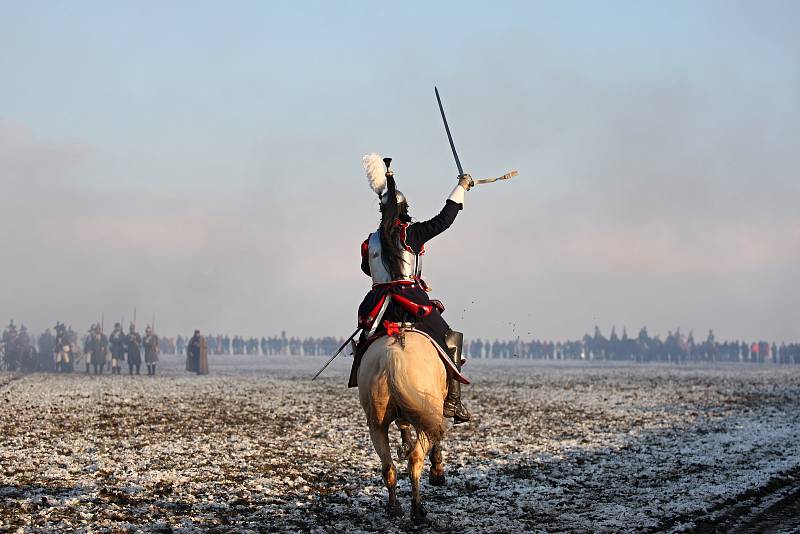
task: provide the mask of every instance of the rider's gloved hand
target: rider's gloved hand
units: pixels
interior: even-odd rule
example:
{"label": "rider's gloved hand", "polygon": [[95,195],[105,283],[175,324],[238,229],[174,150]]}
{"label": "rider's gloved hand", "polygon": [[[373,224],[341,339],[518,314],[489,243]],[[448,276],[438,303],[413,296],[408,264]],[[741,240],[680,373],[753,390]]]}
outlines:
{"label": "rider's gloved hand", "polygon": [[474,182],[469,174],[463,174],[458,176],[458,184],[462,186],[467,192],[474,186]]}

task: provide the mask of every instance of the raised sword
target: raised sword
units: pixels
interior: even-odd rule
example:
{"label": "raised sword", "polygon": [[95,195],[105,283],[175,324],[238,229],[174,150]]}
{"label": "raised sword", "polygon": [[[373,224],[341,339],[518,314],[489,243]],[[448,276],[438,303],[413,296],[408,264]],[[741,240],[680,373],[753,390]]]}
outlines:
{"label": "raised sword", "polygon": [[435,87],[435,92],[439,108],[443,121],[448,139],[459,173],[459,177],[464,176],[470,177],[471,187],[475,185],[491,183],[500,180],[506,180],[518,175],[518,171],[513,170],[499,177],[473,180],[470,175],[464,173],[459,157],[456,150],[450,129],[448,124],[439,92],[437,87]]}

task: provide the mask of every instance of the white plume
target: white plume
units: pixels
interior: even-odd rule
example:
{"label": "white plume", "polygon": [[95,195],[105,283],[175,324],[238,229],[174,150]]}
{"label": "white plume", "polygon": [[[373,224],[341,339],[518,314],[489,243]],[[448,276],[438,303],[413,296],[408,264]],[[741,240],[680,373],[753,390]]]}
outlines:
{"label": "white plume", "polygon": [[381,156],[376,153],[372,153],[362,157],[362,164],[366,172],[370,186],[375,193],[380,196],[386,188],[385,167]]}

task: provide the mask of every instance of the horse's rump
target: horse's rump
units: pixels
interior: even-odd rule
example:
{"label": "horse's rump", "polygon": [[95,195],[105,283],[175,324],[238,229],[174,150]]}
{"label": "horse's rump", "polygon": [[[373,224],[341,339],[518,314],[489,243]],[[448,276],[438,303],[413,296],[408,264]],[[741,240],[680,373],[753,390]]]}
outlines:
{"label": "horse's rump", "polygon": [[377,340],[369,347],[362,360],[358,378],[360,399],[368,418],[373,422],[380,422],[387,426],[395,419],[405,419],[414,426],[418,435],[423,434],[434,444],[441,439],[445,430],[442,412],[444,397],[446,393],[446,372],[435,348],[426,336],[413,332],[405,332],[403,344],[395,337],[387,337]]}

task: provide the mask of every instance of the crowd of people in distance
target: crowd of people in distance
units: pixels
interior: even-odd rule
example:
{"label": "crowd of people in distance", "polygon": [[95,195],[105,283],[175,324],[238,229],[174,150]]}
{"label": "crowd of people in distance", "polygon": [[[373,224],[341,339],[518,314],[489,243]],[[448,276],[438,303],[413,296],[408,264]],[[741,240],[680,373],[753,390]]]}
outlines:
{"label": "crowd of people in distance", "polygon": [[82,337],[70,326],[57,322],[52,332],[48,327],[39,337],[30,335],[23,324],[18,329],[12,320],[5,329],[0,344],[0,369],[25,372],[46,371],[65,373],[74,371],[83,365],[87,374],[102,374],[107,367],[112,374],[122,374],[122,365],[127,362],[130,374],[140,374],[142,363],[146,366],[148,375],[154,375],[163,343],[148,324],[143,335],[136,331],[135,324],[131,324],[128,333],[124,332],[120,323],[116,323],[111,333],[106,336],[100,323],[92,324],[87,333]]}
{"label": "crowd of people in distance", "polygon": [[[260,337],[249,337],[222,335],[206,335],[205,339],[209,354],[220,355],[258,355],[319,356],[332,355],[345,340],[330,336],[318,338],[310,337],[302,339],[298,337],[287,337],[284,331],[280,336]],[[178,353],[183,353],[189,339],[179,335],[174,342]]]}
{"label": "crowd of people in distance", "polygon": [[[36,371],[71,372],[84,366],[86,373],[102,374],[107,367],[114,374],[122,374],[122,366],[127,365],[129,374],[139,374],[143,362],[149,375],[155,375],[159,355],[187,355],[186,370],[203,374],[208,372],[207,355],[330,356],[344,343],[344,339],[333,337],[288,337],[285,332],[271,337],[254,337],[202,334],[196,330],[193,336],[166,337],[156,335],[148,325],[141,336],[132,323],[126,334],[118,322],[108,337],[100,324],[93,324],[86,335],[80,336],[71,327],[59,322],[52,333],[50,329],[35,337],[23,325],[18,328],[12,321],[4,330],[0,347],[0,370],[32,372]],[[658,335],[651,336],[643,326],[636,337],[629,337],[625,328],[620,336],[615,329],[606,338],[596,326],[593,335],[586,334],[578,340],[552,341],[534,339],[494,340],[475,339],[464,343],[465,356],[478,359],[608,360],[612,361],[686,363],[695,362],[740,362],[786,364],[800,364],[800,343],[737,340],[719,342],[711,330],[704,340],[697,341],[691,331],[687,336],[678,329],[662,338]]]}
{"label": "crowd of people in distance", "polygon": [[[466,355],[472,358],[576,360],[605,360],[647,362],[742,362],[800,364],[800,343],[757,341],[717,341],[712,330],[703,341],[696,341],[692,332],[685,336],[678,328],[675,332],[670,331],[663,340],[659,335],[649,336],[646,326],[642,328],[634,339],[629,337],[626,330],[619,336],[613,327],[607,339],[596,326],[593,335],[586,334],[581,339],[564,341],[526,340],[519,338],[512,340],[491,340],[475,339],[464,343]],[[248,337],[221,335],[206,335],[209,354],[221,355],[234,354],[306,356],[330,356],[345,340],[332,337],[313,338],[287,337],[284,331],[280,336],[262,337]],[[183,351],[187,339],[179,335],[176,341],[179,354]]]}
{"label": "crowd of people in distance", "polygon": [[686,336],[678,329],[669,332],[663,340],[659,335],[649,336],[646,326],[641,329],[636,337],[629,337],[625,329],[620,337],[613,327],[607,339],[596,326],[593,335],[586,334],[581,339],[568,341],[521,340],[473,340],[465,343],[465,352],[473,358],[541,359],[560,360],[596,360],[681,363],[698,362],[742,362],[788,364],[800,364],[800,343],[733,340],[717,341],[712,329],[704,340],[697,341],[691,331]]}

